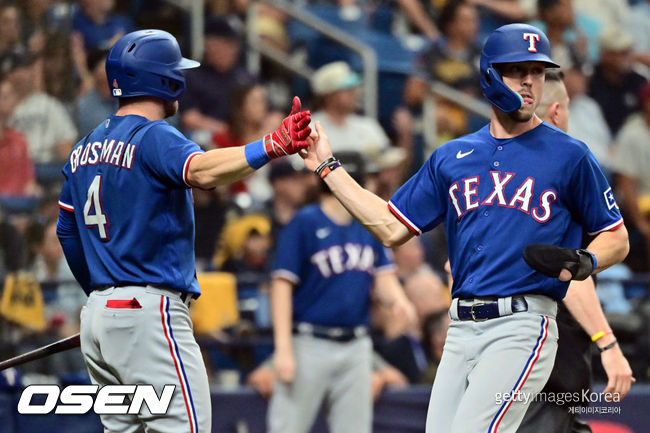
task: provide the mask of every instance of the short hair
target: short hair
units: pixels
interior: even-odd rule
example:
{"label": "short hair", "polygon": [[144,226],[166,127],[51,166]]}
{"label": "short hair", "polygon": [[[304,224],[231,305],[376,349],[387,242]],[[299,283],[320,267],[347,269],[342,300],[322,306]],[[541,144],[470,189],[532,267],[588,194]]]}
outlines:
{"label": "short hair", "polygon": [[547,68],[545,72],[545,81],[563,81],[564,79],[564,74],[562,70],[558,68]]}

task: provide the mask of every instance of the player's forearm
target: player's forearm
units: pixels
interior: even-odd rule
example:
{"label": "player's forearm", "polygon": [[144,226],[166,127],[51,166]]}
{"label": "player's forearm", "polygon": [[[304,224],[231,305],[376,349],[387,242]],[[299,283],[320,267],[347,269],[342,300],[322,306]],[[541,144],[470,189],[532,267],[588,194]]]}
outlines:
{"label": "player's forearm", "polygon": [[[584,330],[590,336],[609,329],[609,325],[601,306],[596,291],[593,279],[594,278],[590,277],[583,281],[572,281],[563,302],[571,314]],[[602,337],[598,342],[599,346],[609,344],[614,337],[610,334]]]}
{"label": "player's forearm", "polygon": [[597,273],[617,263],[620,263],[628,255],[629,249],[628,232],[623,224],[615,230],[602,232],[594,238],[587,248],[596,258],[597,262],[597,266],[593,273]]}
{"label": "player's forearm", "polygon": [[275,351],[292,351],[292,346],[291,336],[292,334],[292,291],[293,287],[291,283],[283,279],[275,278],[271,284],[271,310],[273,322],[273,330]]}
{"label": "player's forearm", "polygon": [[255,169],[250,166],[245,155],[245,146],[219,149],[213,149],[195,157],[191,161],[189,165],[187,177],[190,185],[207,189],[215,187],[219,185],[225,185],[245,177],[252,173]]}
{"label": "player's forearm", "polygon": [[90,274],[83,250],[83,246],[77,229],[76,222],[72,213],[64,210],[60,210],[57,225],[57,236],[60,242],[67,262],[75,278],[86,293],[90,293]]}
{"label": "player's forearm", "polygon": [[386,201],[364,189],[349,176],[342,167],[333,171],[325,177],[325,182],[336,197],[348,211],[352,215],[372,234],[386,247],[391,247],[399,245],[407,241],[413,235],[408,230],[388,209]]}

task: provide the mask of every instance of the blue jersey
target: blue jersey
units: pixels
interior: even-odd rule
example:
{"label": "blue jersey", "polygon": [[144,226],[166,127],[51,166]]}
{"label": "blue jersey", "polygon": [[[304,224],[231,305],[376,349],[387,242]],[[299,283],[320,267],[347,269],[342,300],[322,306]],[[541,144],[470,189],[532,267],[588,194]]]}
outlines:
{"label": "blue jersey", "polygon": [[398,190],[389,202],[389,209],[411,230],[416,233],[432,229],[442,221],[445,225],[454,281],[452,296],[463,298],[478,296],[507,296],[520,293],[543,294],[559,300],[564,297],[568,284],[545,276],[529,267],[522,258],[523,249],[530,244],[550,244],[571,248],[580,248],[583,229],[592,235],[621,226],[623,222],[612,192],[595,158],[584,144],[547,123],[542,124],[516,138],[496,139],[489,133],[489,124],[475,133],[450,141],[435,151],[421,169]]}
{"label": "blue jersey", "polygon": [[273,276],[285,278],[294,284],[293,297],[293,321],[325,326],[353,327],[368,324],[369,318],[370,291],[373,285],[375,273],[380,270],[388,270],[393,268],[387,249],[378,241],[360,224],[355,219],[349,225],[339,225],[330,220],[323,212],[319,205],[311,205],[300,210],[294,218],[280,233],[277,245]]}
{"label": "blue jersey", "polygon": [[191,190],[186,178],[188,165],[192,157],[202,152],[198,145],[190,141],[163,120],[153,122],[143,117],[131,115],[127,116],[111,116],[75,146],[63,170],[65,180],[59,204],[62,209],[73,212],[79,232],[84,256],[90,272],[90,287],[120,283],[152,284],[194,293],[200,293],[195,273],[194,248],[194,220]]}

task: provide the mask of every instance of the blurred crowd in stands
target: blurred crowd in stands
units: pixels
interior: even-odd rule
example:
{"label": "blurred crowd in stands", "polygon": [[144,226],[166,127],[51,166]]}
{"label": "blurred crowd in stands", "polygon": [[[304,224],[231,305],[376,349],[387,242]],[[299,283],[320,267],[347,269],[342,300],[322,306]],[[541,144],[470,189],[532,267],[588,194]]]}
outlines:
{"label": "blurred crowd in stands", "polygon": [[[360,112],[361,63],[358,56],[297,23],[270,2],[206,0],[202,66],[186,73],[188,84],[177,115],[168,120],[205,148],[240,146],[276,127],[296,93],[327,130],[334,151],[359,151],[367,163],[366,185],[386,200],[440,143],[483,126],[488,120],[430,91],[431,82],[440,82],[481,101],[478,62],[483,37],[502,23],[528,21],[544,29],[552,44],[552,59],[562,65],[570,101],[569,133],[587,143],[609,176],[630,233],[631,253],[625,262],[600,275],[599,296],[638,380],[650,380],[650,68],[650,0],[396,0],[297,0],[289,1],[375,48],[379,60],[378,119]],[[73,146],[117,108],[103,69],[110,44],[130,30],[153,27],[171,31],[179,40],[186,56],[190,56],[190,17],[172,1],[70,0],[0,0],[0,291],[0,359],[4,359],[77,332],[79,310],[86,300],[66,263],[55,233],[62,168]],[[269,274],[277,234],[303,205],[317,201],[320,181],[296,157],[269,164],[244,181],[211,191],[194,190],[197,273],[222,272],[234,275],[234,320],[196,327],[214,383],[225,386],[249,383],[268,396],[274,377],[266,358],[273,352],[268,297]],[[417,310],[417,324],[398,322],[379,302],[372,310],[376,364],[373,385],[377,394],[385,384],[431,383],[444,344],[450,298],[445,267],[447,244],[440,228],[393,250],[402,288]],[[265,59],[259,74],[251,74],[246,67],[247,10],[257,7],[256,34],[292,59],[302,58],[315,72],[308,81]],[[41,375],[57,376],[60,381],[84,381],[85,371],[79,351],[70,351],[19,368],[27,382]],[[436,135],[432,143],[423,139],[423,127],[433,124]],[[421,107],[427,101],[434,103],[433,117]]]}

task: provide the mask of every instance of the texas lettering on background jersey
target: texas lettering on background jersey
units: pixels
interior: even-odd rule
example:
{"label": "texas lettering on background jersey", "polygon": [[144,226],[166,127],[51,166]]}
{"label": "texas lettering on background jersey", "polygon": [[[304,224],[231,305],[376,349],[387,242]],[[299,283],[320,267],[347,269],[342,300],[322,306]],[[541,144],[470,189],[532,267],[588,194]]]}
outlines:
{"label": "texas lettering on background jersey", "polygon": [[352,327],[368,324],[370,291],[376,273],[394,268],[389,256],[389,251],[360,224],[355,219],[345,225],[336,224],[325,215],[319,205],[309,205],[300,210],[293,219],[279,234],[272,276],[285,279],[294,284],[293,297],[293,322],[305,322],[325,326],[339,326]]}

